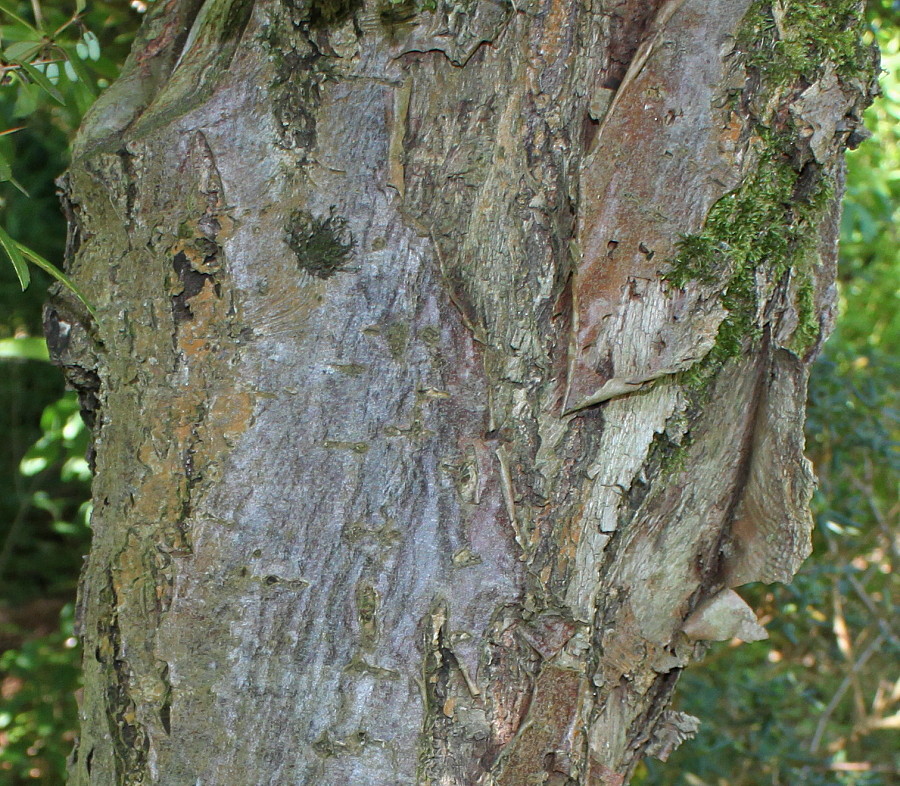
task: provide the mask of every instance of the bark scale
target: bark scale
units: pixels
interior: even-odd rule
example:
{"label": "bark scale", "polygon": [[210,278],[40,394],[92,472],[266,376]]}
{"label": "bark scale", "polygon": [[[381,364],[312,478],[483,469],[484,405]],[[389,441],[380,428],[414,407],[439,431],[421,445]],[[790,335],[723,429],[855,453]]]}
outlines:
{"label": "bark scale", "polygon": [[122,78],[99,99],[82,129],[63,191],[70,224],[70,272],[94,301],[101,321],[93,325],[61,291],[48,310],[48,337],[95,423],[94,541],[79,600],[86,680],[81,738],[70,769],[72,784],[497,784],[624,784],[643,755],[666,757],[696,722],[666,709],[681,669],[710,640],[764,635],[733,588],[754,581],[788,581],[809,549],[811,473],[801,451],[806,369],[830,325],[842,149],[852,140],[869,92],[871,58],[858,39],[857,3],[772,4],[739,0],[653,0],[395,3],[160,0],[147,18]]}

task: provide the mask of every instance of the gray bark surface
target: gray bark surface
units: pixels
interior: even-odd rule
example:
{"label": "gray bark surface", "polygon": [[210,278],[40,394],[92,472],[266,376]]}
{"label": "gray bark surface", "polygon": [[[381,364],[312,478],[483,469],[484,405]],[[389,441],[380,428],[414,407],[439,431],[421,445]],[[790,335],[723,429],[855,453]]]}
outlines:
{"label": "gray bark surface", "polygon": [[[809,550],[811,473],[801,449],[806,369],[829,327],[842,151],[858,123],[870,76],[823,63],[781,84],[755,63],[752,15],[784,13],[743,0],[445,2],[430,10],[403,3],[333,5],[241,0],[158,0],[120,79],[99,99],[81,131],[63,189],[71,227],[69,270],[96,305],[100,323],[91,323],[61,291],[47,312],[50,344],[95,422],[94,542],[82,581],[79,616],[86,656],[81,738],[71,766],[71,783],[124,786],[484,784],[624,784],[643,755],[664,757],[696,728],[696,720],[666,709],[681,670],[711,640],[765,636],[734,588],[752,581],[788,581]],[[790,234],[780,254],[742,270],[727,252],[717,268],[676,281],[672,276],[687,237],[705,232],[713,207],[758,180],[774,158],[794,189],[760,232]],[[737,315],[728,293],[740,279],[753,291],[736,352],[721,350]],[[797,207],[834,184],[816,209]]]}

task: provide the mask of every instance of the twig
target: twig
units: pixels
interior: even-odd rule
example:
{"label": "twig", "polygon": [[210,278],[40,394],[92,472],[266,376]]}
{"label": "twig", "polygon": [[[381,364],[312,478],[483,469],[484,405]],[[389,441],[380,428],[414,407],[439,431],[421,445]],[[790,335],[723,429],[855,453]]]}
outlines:
{"label": "twig", "polygon": [[809,747],[810,753],[817,753],[826,725],[831,716],[852,683],[854,677],[884,640],[883,634],[879,634],[863,652],[852,666],[820,717]]}
{"label": "twig", "polygon": [[900,639],[892,630],[890,624],[883,616],[880,610],[875,604],[862,585],[853,575],[848,574],[847,577],[856,594],[868,610],[877,623],[883,635],[895,646],[900,647]]}

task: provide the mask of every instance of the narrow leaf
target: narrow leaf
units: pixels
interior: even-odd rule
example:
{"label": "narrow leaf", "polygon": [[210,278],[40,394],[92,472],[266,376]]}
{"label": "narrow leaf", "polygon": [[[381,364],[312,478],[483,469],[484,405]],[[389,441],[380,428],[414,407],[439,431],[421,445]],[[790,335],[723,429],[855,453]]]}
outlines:
{"label": "narrow leaf", "polygon": [[26,60],[30,61],[42,48],[45,45],[39,41],[18,41],[12,43],[4,49],[3,56],[7,61]]}
{"label": "narrow leaf", "polygon": [[30,198],[30,195],[21,183],[14,177],[11,176],[7,179],[25,196]]}
{"label": "narrow leaf", "polygon": [[12,241],[21,253],[31,262],[67,287],[81,302],[96,321],[98,319],[92,306],[85,296],[73,281],[55,266],[32,250],[19,243]]}
{"label": "narrow leaf", "polygon": [[[65,105],[65,100],[60,92],[46,75],[42,73],[31,64],[23,60],[13,60],[14,63],[25,71],[31,79],[43,89],[60,104]],[[58,66],[56,66],[56,73],[58,78]],[[49,65],[56,65],[52,63],[48,65],[48,73],[49,71]]]}
{"label": "narrow leaf", "polygon": [[6,2],[0,2],[0,12],[4,13],[27,28],[40,38],[41,32],[22,17],[17,14]]}
{"label": "narrow leaf", "polygon": [[1,226],[0,228],[0,244],[7,254],[14,268],[23,291],[27,288],[30,282],[30,272],[17,243]]}

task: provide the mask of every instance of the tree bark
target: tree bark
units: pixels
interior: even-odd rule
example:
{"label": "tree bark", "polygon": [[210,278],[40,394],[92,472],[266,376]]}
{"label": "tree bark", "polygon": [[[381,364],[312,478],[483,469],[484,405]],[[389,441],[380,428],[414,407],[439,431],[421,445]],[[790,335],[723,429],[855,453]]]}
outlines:
{"label": "tree bark", "polygon": [[82,729],[71,767],[72,784],[235,784],[434,785],[624,784],[646,754],[665,758],[697,721],[666,709],[681,670],[709,641],[765,635],[734,588],[753,581],[788,581],[809,550],[812,475],[801,449],[806,370],[830,326],[843,148],[854,141],[874,69],[859,34],[859,4],[686,0],[437,0],[436,6],[386,0],[159,0],[148,16],[122,77],[102,95],[84,123],[63,188],[70,225],[69,270],[97,307],[96,324],[62,291],[47,310],[50,347],[78,390],[95,433],[94,540],[81,585],[79,616],[85,647]]}

